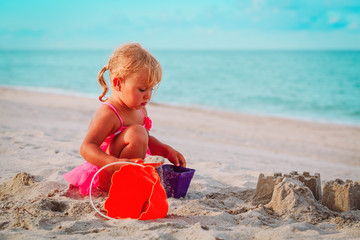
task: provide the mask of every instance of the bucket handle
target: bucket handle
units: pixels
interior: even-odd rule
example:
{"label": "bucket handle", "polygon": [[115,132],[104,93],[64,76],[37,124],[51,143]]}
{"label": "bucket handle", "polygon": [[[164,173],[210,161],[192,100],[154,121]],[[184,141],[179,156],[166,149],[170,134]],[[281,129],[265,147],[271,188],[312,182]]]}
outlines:
{"label": "bucket handle", "polygon": [[118,164],[127,164],[143,166],[141,164],[130,162],[112,162],[114,163],[110,163],[100,168],[94,175],[91,181],[89,190],[89,194],[90,202],[92,206],[95,210],[98,213],[103,217],[108,219],[111,220],[117,220],[117,219],[107,216],[100,212],[95,206],[92,200],[92,188],[93,182],[96,176],[104,169],[110,166]]}

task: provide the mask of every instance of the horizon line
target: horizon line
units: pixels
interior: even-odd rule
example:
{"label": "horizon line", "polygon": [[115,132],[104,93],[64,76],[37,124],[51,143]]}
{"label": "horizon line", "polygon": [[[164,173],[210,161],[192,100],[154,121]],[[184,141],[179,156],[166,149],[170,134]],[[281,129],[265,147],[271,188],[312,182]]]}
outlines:
{"label": "horizon line", "polygon": [[[205,51],[360,51],[360,48],[158,48],[144,47],[151,51],[177,51],[181,52],[192,51],[198,52]],[[0,51],[112,51],[117,48],[1,48],[0,46]]]}

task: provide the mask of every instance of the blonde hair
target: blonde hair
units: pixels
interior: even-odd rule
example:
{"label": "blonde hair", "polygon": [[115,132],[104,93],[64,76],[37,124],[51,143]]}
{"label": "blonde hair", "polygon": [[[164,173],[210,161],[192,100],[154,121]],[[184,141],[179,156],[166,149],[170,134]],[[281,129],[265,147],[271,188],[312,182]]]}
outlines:
{"label": "blonde hair", "polygon": [[123,81],[131,74],[145,68],[149,70],[148,86],[156,86],[160,83],[162,76],[162,69],[160,63],[152,56],[150,52],[143,48],[140,44],[136,43],[127,43],[115,50],[109,60],[108,64],[103,67],[99,72],[98,76],[98,80],[103,89],[103,91],[99,98],[100,101],[106,101],[103,98],[109,90],[106,82],[104,76],[103,76],[106,70],[110,70],[110,72],[116,77],[120,77]]}

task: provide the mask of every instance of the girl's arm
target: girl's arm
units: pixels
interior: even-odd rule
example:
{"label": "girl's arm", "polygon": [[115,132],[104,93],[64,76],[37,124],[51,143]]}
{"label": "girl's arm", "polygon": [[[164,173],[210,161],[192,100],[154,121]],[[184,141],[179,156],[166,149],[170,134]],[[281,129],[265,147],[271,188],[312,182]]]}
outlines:
{"label": "girl's arm", "polygon": [[185,159],[182,154],[171,147],[161,142],[153,136],[149,136],[149,142],[148,144],[152,155],[157,155],[162,156],[166,158],[175,165],[178,166],[186,167],[186,163]]}
{"label": "girl's arm", "polygon": [[[96,113],[89,126],[87,134],[80,148],[80,153],[83,158],[88,162],[94,165],[101,167],[113,162],[124,161],[128,161],[128,159],[120,159],[110,155],[101,150],[100,146],[106,137],[113,132],[119,127],[118,119],[114,118],[113,113],[109,111],[100,108]],[[119,165],[113,165],[106,169],[111,170],[118,170]]]}

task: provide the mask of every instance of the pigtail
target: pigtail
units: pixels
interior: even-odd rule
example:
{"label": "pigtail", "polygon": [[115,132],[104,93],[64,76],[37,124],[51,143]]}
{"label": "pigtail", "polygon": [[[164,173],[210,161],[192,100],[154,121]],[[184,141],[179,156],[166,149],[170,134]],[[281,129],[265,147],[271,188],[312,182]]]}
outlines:
{"label": "pigtail", "polygon": [[103,99],[106,94],[109,90],[109,87],[108,87],[104,77],[103,74],[104,76],[105,71],[109,69],[108,65],[106,65],[99,71],[98,76],[98,80],[103,89],[103,91],[101,95],[100,94],[99,99],[102,103],[103,102],[108,98]]}

